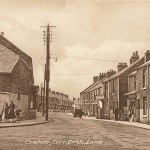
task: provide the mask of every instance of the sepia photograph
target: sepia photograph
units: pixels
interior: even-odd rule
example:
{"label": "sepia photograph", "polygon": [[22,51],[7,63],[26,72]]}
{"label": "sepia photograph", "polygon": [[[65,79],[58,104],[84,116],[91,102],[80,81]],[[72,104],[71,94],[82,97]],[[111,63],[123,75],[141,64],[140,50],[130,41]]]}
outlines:
{"label": "sepia photograph", "polygon": [[0,0],[0,150],[150,150],[150,0]]}

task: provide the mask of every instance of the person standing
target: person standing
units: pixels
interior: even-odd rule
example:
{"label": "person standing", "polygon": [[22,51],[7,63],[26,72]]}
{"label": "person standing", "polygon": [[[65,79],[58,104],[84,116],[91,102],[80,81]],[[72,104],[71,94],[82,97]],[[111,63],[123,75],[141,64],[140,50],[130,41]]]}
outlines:
{"label": "person standing", "polygon": [[20,115],[21,111],[18,106],[16,106],[15,113],[16,117],[16,121],[19,121],[20,123]]}
{"label": "person standing", "polygon": [[14,122],[15,117],[16,119],[15,110],[15,105],[12,100],[11,102],[10,100],[9,112],[9,116],[10,122]]}
{"label": "person standing", "polygon": [[9,107],[7,102],[6,101],[4,107],[3,105],[2,114],[2,121],[0,122],[7,122],[8,118],[8,115]]}
{"label": "person standing", "polygon": [[115,109],[115,121],[118,121],[118,118],[119,110],[117,106]]}

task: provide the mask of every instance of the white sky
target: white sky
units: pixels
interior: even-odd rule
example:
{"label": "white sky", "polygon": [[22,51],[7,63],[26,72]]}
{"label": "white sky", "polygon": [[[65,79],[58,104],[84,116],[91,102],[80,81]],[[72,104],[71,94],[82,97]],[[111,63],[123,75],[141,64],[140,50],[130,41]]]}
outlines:
{"label": "white sky", "polygon": [[97,61],[67,57],[62,57],[62,55],[69,56],[83,57],[95,59],[110,60],[122,62],[128,62],[131,56],[134,51],[139,51],[140,56],[142,57],[147,49],[150,49],[150,1],[120,1],[80,0],[6,0],[0,0],[0,33],[2,30],[5,34],[5,37],[14,43],[33,58],[35,83],[40,85],[43,80],[44,51],[43,40],[43,30],[40,26],[49,24],[57,26],[53,31],[53,41],[51,48],[52,57],[58,56],[58,63],[51,59],[51,78],[50,87],[54,90],[67,94],[71,97],[79,97],[80,92],[93,82],[93,76],[97,75],[101,72],[105,72],[111,69],[116,70],[117,62],[111,62]]}

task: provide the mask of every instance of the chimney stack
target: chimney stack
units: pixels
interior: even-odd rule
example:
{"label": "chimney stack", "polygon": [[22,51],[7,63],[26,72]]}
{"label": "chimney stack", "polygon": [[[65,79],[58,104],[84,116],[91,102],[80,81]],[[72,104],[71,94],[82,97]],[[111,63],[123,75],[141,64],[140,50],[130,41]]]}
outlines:
{"label": "chimney stack", "polygon": [[106,77],[106,73],[100,73],[99,76],[100,81],[101,80]]}
{"label": "chimney stack", "polygon": [[148,49],[145,54],[145,62],[149,61],[150,59],[150,51]]}
{"label": "chimney stack", "polygon": [[1,32],[1,36],[4,37],[4,32]]}
{"label": "chimney stack", "polygon": [[110,69],[106,74],[107,79],[108,78],[117,72],[112,69]]}
{"label": "chimney stack", "polygon": [[135,62],[139,59],[139,55],[137,50],[135,53],[134,51],[130,59],[130,65]]}
{"label": "chimney stack", "polygon": [[57,92],[55,93],[58,95],[61,93]]}
{"label": "chimney stack", "polygon": [[99,79],[99,77],[98,76],[94,76],[93,79],[93,83],[97,82]]}
{"label": "chimney stack", "polygon": [[128,67],[127,63],[119,63],[117,66],[117,71],[119,72],[125,68]]}
{"label": "chimney stack", "polygon": [[52,91],[53,94],[55,94],[55,91]]}

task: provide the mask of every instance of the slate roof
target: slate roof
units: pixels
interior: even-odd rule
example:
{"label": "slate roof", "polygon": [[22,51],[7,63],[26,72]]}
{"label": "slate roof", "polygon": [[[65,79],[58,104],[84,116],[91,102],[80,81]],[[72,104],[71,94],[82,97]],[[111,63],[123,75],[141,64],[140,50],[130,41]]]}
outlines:
{"label": "slate roof", "polygon": [[133,66],[137,63],[143,59],[145,58],[143,57],[139,59],[133,63],[129,66],[118,72],[111,76],[108,80],[111,80],[115,78],[120,76],[121,75]]}
{"label": "slate roof", "polygon": [[150,60],[146,62],[140,66],[135,69],[138,69],[144,67],[145,67],[145,66],[150,64]]}
{"label": "slate roof", "polygon": [[137,71],[133,71],[133,72],[128,75],[131,76],[136,75]]}
{"label": "slate roof", "polygon": [[20,53],[21,55],[21,53],[26,55],[27,57],[31,58],[31,57],[19,48],[13,43],[10,41],[5,37],[1,35],[0,36],[0,44],[6,47],[6,48],[10,49],[14,52],[19,55]]}
{"label": "slate roof", "polygon": [[106,77],[101,80],[98,80],[94,83],[89,86],[84,90],[80,93],[82,93],[90,91],[89,90],[97,85],[102,82],[106,79],[108,79]]}
{"label": "slate roof", "polygon": [[19,55],[16,54],[12,52],[6,48],[0,45],[0,73],[11,73],[13,69],[17,63],[20,58]]}

